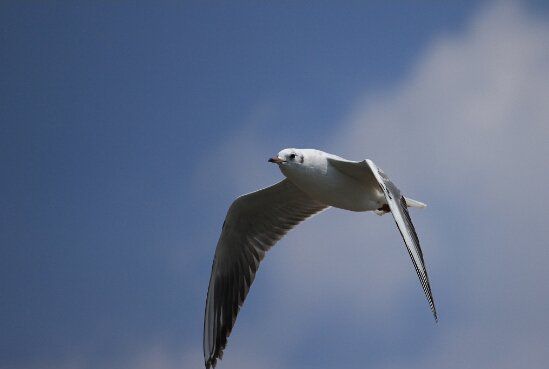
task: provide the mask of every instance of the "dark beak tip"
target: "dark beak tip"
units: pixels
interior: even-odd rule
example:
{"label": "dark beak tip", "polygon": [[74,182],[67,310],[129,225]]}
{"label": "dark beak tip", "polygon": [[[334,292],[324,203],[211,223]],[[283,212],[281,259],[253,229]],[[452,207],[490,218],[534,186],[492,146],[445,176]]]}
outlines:
{"label": "dark beak tip", "polygon": [[285,161],[277,157],[273,157],[268,159],[268,162],[273,163],[279,164],[284,162]]}

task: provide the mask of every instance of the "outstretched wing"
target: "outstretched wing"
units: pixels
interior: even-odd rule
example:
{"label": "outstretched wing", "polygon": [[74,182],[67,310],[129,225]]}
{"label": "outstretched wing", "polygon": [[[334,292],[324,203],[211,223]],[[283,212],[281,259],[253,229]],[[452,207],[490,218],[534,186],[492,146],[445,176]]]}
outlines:
{"label": "outstretched wing", "polygon": [[385,196],[390,209],[399,230],[406,245],[409,254],[411,258],[423,289],[429,303],[432,312],[436,321],[438,321],[436,309],[422,252],[417,234],[408,212],[405,197],[401,195],[399,190],[389,179],[382,170],[377,167],[371,160],[367,159],[365,162],[377,180]]}
{"label": "outstretched wing", "polygon": [[206,368],[215,367],[217,360],[222,358],[223,351],[235,322],[237,314],[245,299],[254,278],[260,262],[267,251],[293,227],[310,216],[328,207],[312,199],[286,179],[270,187],[237,198],[228,210],[215,253],[208,290],[205,311],[203,345]]}

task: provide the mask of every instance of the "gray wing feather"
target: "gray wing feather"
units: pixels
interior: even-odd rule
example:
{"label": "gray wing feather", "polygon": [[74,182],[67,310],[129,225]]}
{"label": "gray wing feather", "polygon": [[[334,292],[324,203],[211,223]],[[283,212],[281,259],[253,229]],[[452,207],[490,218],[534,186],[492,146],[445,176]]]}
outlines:
{"label": "gray wing feather", "polygon": [[215,367],[217,360],[222,358],[223,352],[239,311],[253,281],[260,262],[267,251],[293,227],[310,216],[328,207],[312,199],[286,179],[270,187],[237,198],[229,208],[216,249],[208,290],[205,309],[203,347],[206,368]]}
{"label": "gray wing feather", "polygon": [[429,303],[430,308],[436,321],[438,321],[438,317],[422,252],[417,234],[407,209],[405,197],[401,195],[400,191],[389,179],[382,170],[377,167],[370,159],[365,161],[376,178],[385,196],[390,209],[399,230],[401,234],[417,274],[420,280],[421,285]]}

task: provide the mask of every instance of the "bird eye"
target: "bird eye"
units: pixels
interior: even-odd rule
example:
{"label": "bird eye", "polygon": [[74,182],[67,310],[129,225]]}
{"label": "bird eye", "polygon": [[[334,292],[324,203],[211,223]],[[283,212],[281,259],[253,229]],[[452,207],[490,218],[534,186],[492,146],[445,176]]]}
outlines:
{"label": "bird eye", "polygon": [[291,158],[289,159],[293,159],[291,160],[295,159],[296,155],[295,154],[291,154],[289,157]]}

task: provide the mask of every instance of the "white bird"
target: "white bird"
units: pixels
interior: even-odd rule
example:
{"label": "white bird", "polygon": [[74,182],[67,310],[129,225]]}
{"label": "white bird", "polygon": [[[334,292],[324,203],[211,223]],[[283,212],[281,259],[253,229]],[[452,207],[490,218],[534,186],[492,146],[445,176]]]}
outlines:
{"label": "white bird", "polygon": [[205,309],[203,347],[206,368],[215,367],[217,360],[222,358],[223,352],[239,311],[253,281],[260,262],[268,250],[294,226],[313,215],[330,207],[334,207],[358,212],[373,211],[380,215],[391,211],[409,253],[434,317],[438,319],[419,240],[406,207],[424,208],[425,204],[402,196],[399,190],[371,160],[352,161],[314,149],[296,149],[290,148],[281,151],[268,161],[278,165],[285,179],[269,187],[241,196],[234,201],[228,210],[216,248],[208,290]]}

